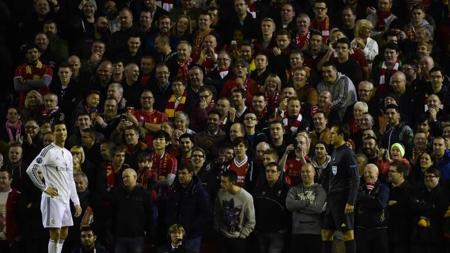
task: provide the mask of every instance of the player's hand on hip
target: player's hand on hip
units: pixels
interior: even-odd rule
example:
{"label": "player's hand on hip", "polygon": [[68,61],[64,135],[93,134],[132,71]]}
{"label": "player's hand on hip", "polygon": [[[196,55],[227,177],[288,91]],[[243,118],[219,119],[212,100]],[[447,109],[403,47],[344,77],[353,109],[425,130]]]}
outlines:
{"label": "player's hand on hip", "polygon": [[55,188],[50,186],[48,187],[43,191],[51,197],[54,198],[52,197],[57,197],[58,195],[58,190]]}
{"label": "player's hand on hip", "polygon": [[75,212],[74,216],[77,217],[79,217],[81,215],[82,211],[82,209],[80,205],[75,205]]}
{"label": "player's hand on hip", "polygon": [[352,205],[347,203],[345,206],[344,212],[347,214],[350,214],[354,212],[354,205]]}

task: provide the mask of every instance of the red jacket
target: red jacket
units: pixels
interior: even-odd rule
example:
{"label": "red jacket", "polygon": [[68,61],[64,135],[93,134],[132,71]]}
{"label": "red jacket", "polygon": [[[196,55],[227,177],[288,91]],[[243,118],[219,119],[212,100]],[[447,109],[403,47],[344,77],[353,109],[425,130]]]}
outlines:
{"label": "red jacket", "polygon": [[17,222],[18,205],[19,205],[20,192],[16,191],[17,190],[12,189],[8,196],[6,204],[6,237],[7,241],[15,241],[16,239],[19,235],[19,230]]}

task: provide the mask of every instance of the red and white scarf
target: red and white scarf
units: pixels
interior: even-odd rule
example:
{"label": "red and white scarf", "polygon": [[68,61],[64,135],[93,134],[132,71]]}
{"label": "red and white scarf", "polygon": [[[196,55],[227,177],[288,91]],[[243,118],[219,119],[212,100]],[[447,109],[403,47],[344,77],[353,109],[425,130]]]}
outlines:
{"label": "red and white scarf", "polygon": [[289,119],[289,117],[284,118],[282,121],[284,126],[286,130],[290,130],[293,134],[297,133],[299,127],[300,127],[302,119],[302,115],[300,114],[299,114],[296,119]]}
{"label": "red and white scarf", "polygon": [[297,33],[297,34],[295,38],[295,44],[296,44],[298,48],[303,49],[303,48],[307,43],[310,39],[310,32],[308,31],[306,35],[302,35]]}
{"label": "red and white scarf", "polygon": [[397,61],[392,69],[388,70],[387,66],[385,62],[386,61],[383,61],[380,70],[379,81],[379,85],[382,86],[386,84],[386,75],[387,71],[392,71],[394,72],[398,70],[400,65],[398,61]]}
{"label": "red and white scarf", "polygon": [[[21,135],[22,123],[19,119],[16,123],[12,123],[8,121],[5,124],[6,129],[8,136],[10,142],[17,141]],[[15,135],[14,133],[15,131]]]}

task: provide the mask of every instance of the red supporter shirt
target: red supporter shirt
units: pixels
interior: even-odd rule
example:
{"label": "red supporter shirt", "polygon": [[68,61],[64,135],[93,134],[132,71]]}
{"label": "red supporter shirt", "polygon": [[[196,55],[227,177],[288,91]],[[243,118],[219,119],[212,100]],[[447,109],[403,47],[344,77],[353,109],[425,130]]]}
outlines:
{"label": "red supporter shirt", "polygon": [[[162,112],[155,110],[151,111],[153,112],[148,112],[141,109],[137,110],[132,111],[133,116],[135,116],[138,122],[143,123],[160,124],[166,121],[168,121],[168,119],[167,115],[163,112]],[[153,141],[153,137],[151,133],[147,131],[147,133],[144,139],[145,139],[145,143],[149,146],[151,146]]]}
{"label": "red supporter shirt", "polygon": [[166,152],[161,156],[155,153],[150,153],[150,158],[152,162],[152,170],[156,173],[158,177],[161,176],[167,177],[168,174],[176,174],[177,170],[177,160],[173,156]]}
{"label": "red supporter shirt", "polygon": [[300,177],[301,167],[303,166],[303,162],[299,159],[295,158],[293,159],[289,159],[286,161],[285,170],[285,177],[286,183],[290,186],[295,186],[299,184],[300,182]]}
{"label": "red supporter shirt", "polygon": [[153,112],[148,112],[141,109],[140,110],[136,110],[132,112],[132,113],[140,123],[141,122],[156,124],[160,124],[163,122],[167,121],[168,119],[167,115],[165,113],[155,110],[151,111]]}
{"label": "red supporter shirt", "polygon": [[[40,62],[35,66],[32,66],[25,63],[18,66],[15,71],[15,77],[22,77],[24,81],[25,80],[38,80],[43,79],[41,78],[45,75],[53,76],[53,70],[48,66]],[[19,102],[21,106],[23,106],[25,101],[26,92],[20,92],[19,97]],[[47,87],[43,87],[38,90],[41,94],[41,95],[45,95],[48,91]]]}
{"label": "red supporter shirt", "polygon": [[240,162],[237,162],[234,158],[229,167],[229,169],[234,171],[237,175],[237,185],[241,187],[244,187],[245,183],[245,179],[247,172],[249,168],[248,158],[247,158]]}

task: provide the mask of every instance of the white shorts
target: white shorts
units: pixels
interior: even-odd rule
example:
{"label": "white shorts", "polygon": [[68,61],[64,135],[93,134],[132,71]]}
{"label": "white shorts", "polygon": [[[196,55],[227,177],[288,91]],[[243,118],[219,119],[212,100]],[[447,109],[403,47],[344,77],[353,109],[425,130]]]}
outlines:
{"label": "white shorts", "polygon": [[69,203],[65,203],[60,200],[56,198],[52,198],[46,194],[43,194],[41,200],[41,205],[42,221],[44,228],[60,228],[64,227],[73,226],[72,216]]}

